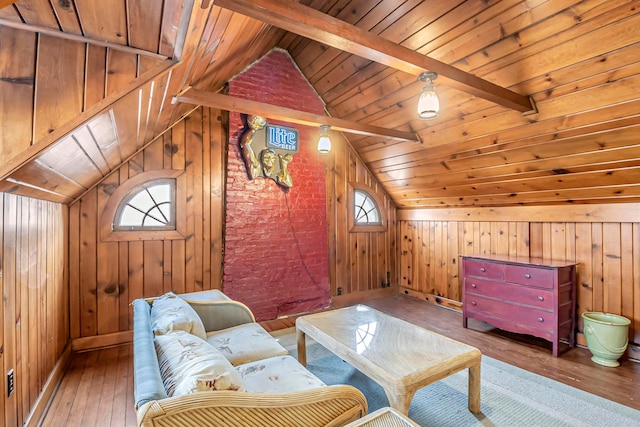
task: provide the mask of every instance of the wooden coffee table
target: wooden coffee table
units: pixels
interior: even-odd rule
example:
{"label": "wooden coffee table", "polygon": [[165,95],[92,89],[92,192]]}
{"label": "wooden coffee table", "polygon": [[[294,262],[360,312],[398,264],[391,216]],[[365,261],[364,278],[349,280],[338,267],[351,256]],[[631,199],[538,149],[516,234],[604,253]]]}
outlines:
{"label": "wooden coffee table", "polygon": [[299,317],[296,321],[298,356],[299,362],[306,366],[306,339],[307,335],[345,361],[382,386],[387,396],[391,407],[406,415],[413,397],[417,390],[459,371],[469,368],[468,387],[468,407],[471,412],[480,413],[480,380],[481,352],[477,349],[394,317],[385,314],[364,305],[363,304]]}

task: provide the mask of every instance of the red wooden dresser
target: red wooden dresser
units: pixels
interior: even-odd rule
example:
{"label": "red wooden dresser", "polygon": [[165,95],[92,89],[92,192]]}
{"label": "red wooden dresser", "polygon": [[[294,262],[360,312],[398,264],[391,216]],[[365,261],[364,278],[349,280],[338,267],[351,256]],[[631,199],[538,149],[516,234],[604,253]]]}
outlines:
{"label": "red wooden dresser", "polygon": [[575,263],[555,261],[535,258],[488,255],[476,256],[462,255],[463,296],[463,327],[467,327],[468,318],[478,319],[503,330],[535,336],[551,341],[553,345],[553,356],[558,357],[559,338],[566,338],[571,348],[575,346],[576,296]]}

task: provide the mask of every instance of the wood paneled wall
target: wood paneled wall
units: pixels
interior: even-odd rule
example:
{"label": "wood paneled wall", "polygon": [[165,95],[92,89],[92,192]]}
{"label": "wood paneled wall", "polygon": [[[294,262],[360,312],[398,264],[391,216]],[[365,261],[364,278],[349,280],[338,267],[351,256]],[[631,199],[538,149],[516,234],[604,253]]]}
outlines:
{"label": "wood paneled wall", "polygon": [[[182,292],[221,288],[222,245],[225,156],[227,140],[226,114],[206,108],[199,108],[114,173],[70,207],[69,265],[70,269],[70,326],[72,339],[109,335],[117,342],[123,340],[119,333],[128,334],[132,324],[132,312],[129,305],[136,298],[157,296],[169,291]],[[162,169],[184,170],[186,175],[186,210],[177,214],[186,216],[186,235],[184,239],[164,240],[101,241],[98,224],[103,209],[113,191],[130,178],[143,172]],[[95,344],[90,339],[83,342],[79,347],[91,347]],[[108,342],[100,339],[100,345]]]}
{"label": "wood paneled wall", "polygon": [[614,205],[587,205],[567,207],[541,207],[411,210],[399,210],[398,237],[400,245],[401,290],[454,307],[462,300],[459,266],[459,254],[494,254],[526,256],[577,262],[577,299],[578,331],[582,331],[583,324],[580,314],[586,311],[603,311],[622,315],[632,320],[629,339],[640,344],[640,279],[640,225],[637,216],[640,204],[618,204]]}
{"label": "wood paneled wall", "polygon": [[[61,357],[69,340],[68,289],[66,271],[66,253],[67,207],[60,204],[24,197],[0,193],[1,276],[0,283],[4,300],[0,307],[0,365],[2,372],[0,407],[0,425],[9,426],[23,425],[27,420],[56,364]],[[13,394],[7,397],[7,382],[5,374],[14,369],[15,389]]]}
{"label": "wood paneled wall", "polygon": [[[355,151],[344,139],[339,138],[338,134],[332,134],[332,149],[327,161],[327,209],[329,253],[329,271],[332,297],[353,295],[382,289],[383,283],[395,286],[397,282],[396,257],[396,208]],[[385,211],[387,219],[387,230],[383,232],[351,232],[349,228],[348,213],[349,192],[353,183],[365,185],[383,202],[379,208]]]}
{"label": "wood paneled wall", "polygon": [[[157,60],[130,53],[70,40],[62,40],[52,36],[0,26],[0,39],[7,42],[0,57],[0,73],[8,77],[0,81],[0,120],[11,125],[0,127],[0,164],[6,163],[27,148],[102,100],[122,88],[125,84],[161,62]],[[20,52],[19,60],[7,53]]]}
{"label": "wood paneled wall", "polygon": [[[70,329],[75,349],[90,347],[129,340],[132,316],[129,304],[135,298],[155,296],[171,290],[178,292],[223,288],[221,272],[223,255],[225,150],[228,141],[226,115],[212,109],[200,108],[130,161],[71,206],[69,212]],[[396,213],[395,208],[356,154],[346,141],[335,138],[332,154],[327,158],[327,193],[329,256],[329,271],[332,297],[336,297],[340,287],[342,296],[381,290],[383,283],[397,284],[396,257]],[[99,236],[98,222],[109,195],[129,178],[142,172],[157,169],[184,169],[187,176],[187,235],[185,240],[102,242]],[[386,232],[350,233],[347,224],[349,184],[354,182],[367,186],[382,199],[388,220]]]}

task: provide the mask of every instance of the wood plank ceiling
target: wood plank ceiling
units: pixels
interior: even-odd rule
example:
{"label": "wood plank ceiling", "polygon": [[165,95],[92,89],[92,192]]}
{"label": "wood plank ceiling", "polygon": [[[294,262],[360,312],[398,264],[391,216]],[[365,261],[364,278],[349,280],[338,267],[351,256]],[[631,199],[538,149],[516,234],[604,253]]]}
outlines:
{"label": "wood plank ceiling", "polygon": [[[327,112],[400,208],[529,205],[640,201],[640,147],[638,143],[640,76],[640,2],[612,0],[430,0],[303,0],[298,3],[285,0],[232,1],[94,0],[57,1],[21,0],[0,10],[0,189],[69,204],[192,110],[195,104],[215,105],[224,101],[225,108],[248,108],[267,115],[296,113],[221,99],[181,98],[184,102],[170,102],[189,87],[196,91],[216,92],[231,78],[274,47],[286,50],[325,102]],[[426,121],[416,118],[417,97],[423,84],[415,79],[423,63],[444,70],[435,82],[442,107],[438,118]],[[527,115],[465,85],[480,80],[536,103],[537,111]],[[408,58],[415,68],[396,65]],[[450,72],[469,77],[462,84]]]}

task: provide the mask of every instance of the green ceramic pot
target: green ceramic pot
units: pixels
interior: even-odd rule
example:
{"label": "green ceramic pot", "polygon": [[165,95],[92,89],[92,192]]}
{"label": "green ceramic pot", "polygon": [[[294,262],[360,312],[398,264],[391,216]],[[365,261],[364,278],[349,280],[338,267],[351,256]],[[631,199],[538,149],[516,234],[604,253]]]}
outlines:
{"label": "green ceramic pot", "polygon": [[588,347],[593,356],[591,360],[601,365],[611,367],[615,367],[619,366],[618,359],[623,355],[627,348],[628,342],[628,327],[631,321],[623,316],[600,312],[586,312],[581,314],[584,321],[584,332]]}

